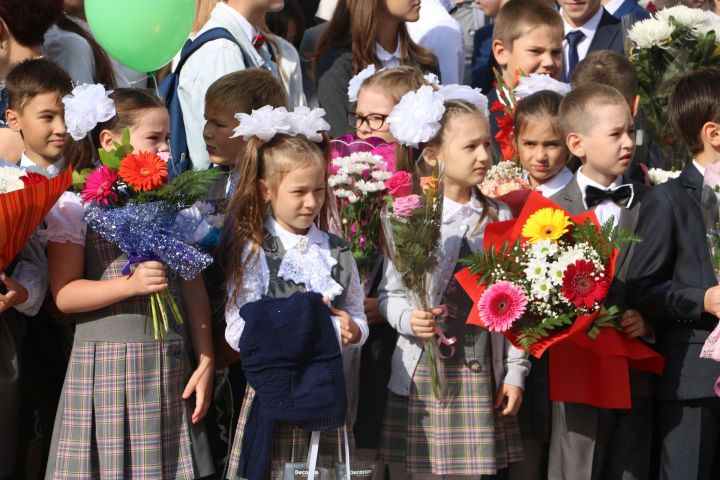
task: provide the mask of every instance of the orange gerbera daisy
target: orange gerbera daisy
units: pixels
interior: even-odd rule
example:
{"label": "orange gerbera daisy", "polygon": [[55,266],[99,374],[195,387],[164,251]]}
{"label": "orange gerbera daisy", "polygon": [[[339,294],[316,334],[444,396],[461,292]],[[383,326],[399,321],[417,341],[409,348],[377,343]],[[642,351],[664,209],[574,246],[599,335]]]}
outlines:
{"label": "orange gerbera daisy", "polygon": [[156,154],[148,152],[139,152],[141,153],[128,155],[120,162],[119,173],[120,177],[132,188],[139,191],[146,191],[155,189],[159,187],[168,180],[168,176],[166,163],[161,157]]}

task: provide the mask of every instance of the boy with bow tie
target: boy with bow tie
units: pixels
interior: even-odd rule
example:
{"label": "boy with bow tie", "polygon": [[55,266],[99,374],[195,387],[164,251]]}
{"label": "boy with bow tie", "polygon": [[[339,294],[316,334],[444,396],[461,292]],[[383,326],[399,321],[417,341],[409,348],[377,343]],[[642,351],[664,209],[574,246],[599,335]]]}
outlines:
{"label": "boy with bow tie", "polygon": [[[630,232],[635,232],[641,201],[647,189],[643,184],[627,180],[624,176],[631,162],[635,150],[634,121],[627,102],[620,92],[609,86],[593,83],[578,87],[564,98],[559,110],[559,123],[570,152],[581,160],[582,165],[568,185],[550,198],[573,215],[593,209],[601,225],[612,219],[615,226]],[[632,406],[631,410],[610,410],[583,404],[554,402],[549,467],[549,479],[645,479],[648,475],[650,453],[652,413],[650,377],[631,370],[630,375]],[[605,305],[625,308],[625,280],[633,249],[625,244],[617,258],[615,274]],[[620,319],[620,326],[630,338],[643,337],[652,333],[649,324],[637,310],[625,310]]]}

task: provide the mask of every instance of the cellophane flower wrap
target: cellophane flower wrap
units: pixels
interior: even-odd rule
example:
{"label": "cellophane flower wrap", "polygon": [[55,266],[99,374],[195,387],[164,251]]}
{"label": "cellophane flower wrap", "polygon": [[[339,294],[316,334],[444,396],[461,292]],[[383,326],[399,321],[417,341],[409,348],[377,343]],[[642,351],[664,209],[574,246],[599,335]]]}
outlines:
{"label": "cellophane flower wrap", "polygon": [[0,161],[0,272],[4,271],[20,251],[40,223],[70,184],[72,179],[72,170],[69,168],[62,173],[51,178],[45,169],[25,169]]}
{"label": "cellophane flower wrap", "polygon": [[635,68],[638,79],[638,92],[640,96],[640,106],[646,117],[646,131],[650,138],[661,148],[666,159],[675,169],[680,169],[690,157],[690,153],[679,142],[675,140],[667,122],[667,102],[676,78],[689,72],[710,66],[720,66],[720,19],[702,10],[680,5],[658,11],[649,19],[634,23],[627,35],[630,44],[629,57]]}
{"label": "cellophane flower wrap", "polygon": [[343,157],[335,157],[330,164],[331,174],[328,180],[329,186],[333,189],[338,205],[341,236],[350,243],[350,247],[357,264],[360,276],[367,293],[372,280],[372,275],[381,253],[381,235],[380,212],[384,203],[385,183],[392,175],[383,157],[367,152],[362,152]]}
{"label": "cellophane flower wrap", "polygon": [[[208,186],[216,179],[217,174],[214,170],[185,172],[169,183],[166,162],[157,154],[146,152],[134,153],[129,143],[129,133],[126,129],[121,142],[110,153],[100,149],[101,166],[93,170],[85,170],[76,174],[75,181],[85,207],[85,217],[88,227],[128,255],[128,262],[123,271],[124,275],[131,274],[136,264],[152,260],[160,261],[185,280],[193,279],[212,263],[212,257],[188,243],[188,238],[197,225],[178,221],[179,213],[206,195]],[[182,315],[172,295],[166,290],[149,295],[149,316],[152,320],[155,340],[162,340],[169,329],[170,318],[178,324],[183,324]]]}
{"label": "cellophane flower wrap", "polygon": [[[716,278],[720,283],[720,164],[707,164],[705,168],[704,183],[701,198],[701,206],[711,261]],[[707,339],[701,351],[701,357],[715,360],[720,362],[720,322]],[[715,391],[720,397],[720,377],[716,382]]]}
{"label": "cellophane flower wrap", "polygon": [[[381,213],[382,226],[387,244],[388,255],[396,271],[410,295],[412,306],[425,312],[436,306],[431,304],[430,292],[432,276],[438,264],[438,249],[441,236],[443,191],[439,165],[432,175],[419,180],[420,190],[414,193],[413,177],[410,173],[402,171],[396,173],[386,181],[387,193],[385,197],[385,205]],[[444,395],[441,370],[442,364],[436,341],[429,340],[424,342],[424,350],[430,361],[434,397],[441,399]]]}
{"label": "cellophane flower wrap", "polygon": [[[457,274],[458,281],[476,303],[466,322],[484,327],[493,332],[501,332],[516,346],[539,358],[549,348],[573,336],[581,336],[583,346],[602,337],[601,348],[605,345],[604,331],[612,331],[617,337],[632,342],[616,330],[620,311],[614,306],[606,309],[603,305],[613,279],[617,250],[622,245],[640,240],[634,235],[614,227],[612,219],[600,227],[592,211],[574,217],[537,192],[532,192],[517,219],[489,224],[486,228],[484,240],[485,250],[462,260],[468,267]],[[635,340],[629,350],[655,359],[655,353]]]}

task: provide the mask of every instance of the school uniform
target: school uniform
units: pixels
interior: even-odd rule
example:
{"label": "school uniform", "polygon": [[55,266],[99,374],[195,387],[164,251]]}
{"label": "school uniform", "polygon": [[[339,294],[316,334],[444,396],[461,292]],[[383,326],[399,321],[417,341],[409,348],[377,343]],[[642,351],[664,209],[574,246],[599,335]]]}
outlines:
{"label": "school uniform", "polygon": [[720,363],[699,356],[703,345],[718,321],[717,317],[703,311],[705,290],[718,284],[710,259],[700,203],[703,185],[704,168],[694,161],[685,167],[679,177],[654,188],[647,194],[636,233],[644,238],[632,258],[628,278],[628,302],[656,325],[657,351],[666,358],[665,370],[658,383],[658,401],[661,441],[660,478],[664,480],[689,478],[702,480],[719,478],[720,473],[717,456],[720,445],[720,400],[712,389],[720,374]]}
{"label": "school uniform", "polygon": [[[571,479],[603,480],[607,479],[640,480],[648,477],[650,451],[652,414],[651,400],[652,388],[651,379],[647,373],[630,371],[632,408],[628,410],[603,409],[588,405],[565,402],[554,402],[549,464],[549,476],[550,480]],[[637,182],[624,183],[623,177],[619,177],[610,185],[610,189],[622,188],[628,190],[625,206],[621,206],[609,200],[603,200],[593,209],[601,225],[613,216],[617,227],[632,232],[636,231],[641,206],[645,198],[647,187]],[[588,188],[607,189],[584,175],[581,167],[567,186],[549,198],[574,216],[588,210],[587,195]],[[631,257],[640,247],[625,246],[620,252],[616,261],[615,274],[605,305],[617,305],[623,310],[627,310],[625,284]]]}
{"label": "school uniform", "polygon": [[604,50],[613,50],[624,54],[624,44],[621,21],[609,13],[602,7],[584,24],[577,28],[573,27],[564,19],[563,63],[562,81],[570,83],[573,71],[577,64],[585,58],[589,52]]}
{"label": "school uniform", "polygon": [[[94,311],[77,314],[74,342],[55,421],[46,476],[47,480],[70,478],[134,478],[183,479],[202,478],[214,472],[203,424],[191,424],[192,405],[182,399],[182,391],[192,372],[187,333],[183,325],[173,324],[163,341],[156,341],[153,336],[147,296],[136,296]],[[84,278],[96,281],[120,277],[129,257],[88,227],[83,220],[83,208],[78,197],[66,192],[47,217],[46,240],[60,243],[69,242],[85,246]],[[169,288],[181,307],[177,282],[171,279]]]}
{"label": "school uniform", "polygon": [[495,81],[494,68],[499,68],[492,52],[492,38],[494,23],[479,27],[474,33],[473,40],[473,48],[471,68],[472,73],[471,80],[471,87],[480,88],[485,95],[493,89],[493,82]]}
{"label": "school uniform", "polygon": [[507,206],[492,201],[494,211],[485,218],[476,232],[476,227],[484,208],[482,202],[474,196],[465,206],[444,198],[440,248],[437,254],[439,263],[433,274],[430,285],[431,305],[447,305],[447,336],[457,338],[455,354],[446,359],[438,358],[442,365],[442,378],[447,394],[443,401],[436,399],[433,393],[430,361],[423,349],[423,341],[414,335],[410,322],[412,304],[399,276],[389,261],[380,288],[380,310],[399,334],[392,360],[392,372],[388,387],[390,391],[384,424],[379,457],[382,462],[403,467],[410,475],[493,475],[523,458],[521,440],[517,418],[512,416],[500,417],[493,404],[496,395],[504,383],[523,388],[530,365],[524,352],[512,346],[503,335],[465,323],[473,303],[453,276],[464,266],[458,260],[482,249],[484,229],[489,221],[511,219],[511,214]]}
{"label": "school uniform", "polygon": [[[234,293],[234,283],[229,283],[228,292],[226,340],[230,346],[239,351],[245,323],[240,314],[242,306],[264,298],[286,298],[299,291],[314,291],[330,298],[333,306],[348,313],[358,325],[362,336],[357,343],[348,345],[347,349],[359,349],[367,339],[368,329],[363,306],[364,295],[354,259],[346,242],[338,237],[321,231],[314,224],[306,235],[296,235],[282,228],[272,217],[268,217],[265,225],[266,231],[261,251],[243,277],[243,290],[235,302],[231,303]],[[303,462],[307,456],[310,434],[297,425],[290,423],[277,423],[273,432],[270,471],[270,478],[282,478],[285,462]],[[255,401],[256,391],[249,385],[246,391],[229,460],[226,478],[233,479],[242,477],[246,469],[244,465],[247,460],[241,460],[248,421]],[[339,436],[335,429],[322,432],[320,443],[319,467],[332,467],[337,459]],[[251,250],[246,245],[243,256],[247,256]],[[358,379],[346,378],[347,383]]]}

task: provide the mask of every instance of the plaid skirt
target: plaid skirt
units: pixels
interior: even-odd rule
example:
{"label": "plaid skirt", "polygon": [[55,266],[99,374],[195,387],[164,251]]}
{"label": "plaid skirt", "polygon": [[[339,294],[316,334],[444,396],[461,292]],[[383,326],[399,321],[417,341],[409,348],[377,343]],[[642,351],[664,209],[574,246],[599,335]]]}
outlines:
{"label": "plaid skirt", "polygon": [[441,401],[436,399],[432,391],[431,370],[424,351],[413,378],[410,397],[400,396],[390,392],[380,442],[379,461],[389,464],[404,464],[409,473],[431,473],[437,475],[491,475],[504,468],[510,463],[524,459],[517,417],[500,417],[497,410],[493,409],[492,379],[490,365],[483,365],[479,371],[473,372],[461,362],[445,362],[443,376],[447,392],[445,399]]}
{"label": "plaid skirt", "polygon": [[[276,423],[273,434],[270,473],[269,477],[273,480],[282,480],[283,478],[285,464],[291,462],[306,462],[310,440],[310,434],[302,429],[291,424],[285,423]],[[244,430],[255,395],[255,391],[248,385],[239,418],[228,465],[226,478],[232,480],[243,478],[238,473]],[[344,442],[342,429],[322,431],[320,438],[317,466],[332,469],[339,458],[340,448],[344,457]],[[347,425],[351,453],[354,450],[354,441],[351,426]]]}
{"label": "plaid skirt", "polygon": [[201,425],[190,425],[189,405],[180,398],[190,369],[183,340],[170,340],[163,342],[119,343],[101,342],[76,342],[73,348],[60,402],[53,435],[46,479],[193,479],[213,474],[206,438]]}

